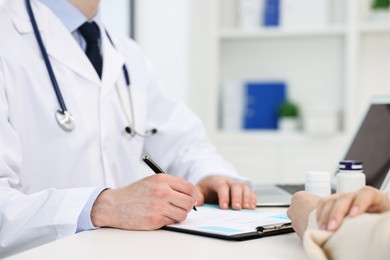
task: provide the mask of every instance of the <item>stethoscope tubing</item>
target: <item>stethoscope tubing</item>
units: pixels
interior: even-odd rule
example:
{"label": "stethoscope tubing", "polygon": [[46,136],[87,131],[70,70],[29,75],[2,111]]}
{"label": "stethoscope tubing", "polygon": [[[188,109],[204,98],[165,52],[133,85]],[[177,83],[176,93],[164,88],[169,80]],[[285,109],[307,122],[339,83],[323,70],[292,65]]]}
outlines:
{"label": "stethoscope tubing", "polygon": [[[127,87],[130,87],[131,83],[130,79],[130,75],[127,69],[126,64],[125,63],[122,68],[126,84]],[[105,30],[106,35],[113,47],[116,48],[116,47],[112,39],[107,30]]]}
{"label": "stethoscope tubing", "polygon": [[41,36],[39,32],[36,20],[32,10],[31,4],[30,0],[25,0],[25,1],[27,8],[28,13],[30,17],[32,26],[39,46],[50,78],[54,90],[59,104],[60,105],[62,114],[68,113],[66,105],[63,98],[57,81],[52,67],[44,44]]}

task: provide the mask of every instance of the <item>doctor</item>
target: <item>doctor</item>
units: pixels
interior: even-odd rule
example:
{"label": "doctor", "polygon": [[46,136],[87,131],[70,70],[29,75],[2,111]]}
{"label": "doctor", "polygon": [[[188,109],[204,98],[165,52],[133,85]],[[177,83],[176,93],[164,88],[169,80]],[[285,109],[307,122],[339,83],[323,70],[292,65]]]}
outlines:
{"label": "doctor", "polygon": [[[255,209],[255,196],[245,180],[237,175],[233,167],[221,158],[209,141],[199,119],[185,106],[170,99],[163,90],[150,65],[137,45],[132,41],[111,32],[102,24],[99,14],[99,0],[5,0],[0,10],[0,254],[2,257],[85,230],[103,226],[135,230],[151,230],[185,219],[192,207],[207,202],[219,203],[220,208]],[[140,170],[141,158],[144,154],[150,155],[168,174],[145,174]]]}

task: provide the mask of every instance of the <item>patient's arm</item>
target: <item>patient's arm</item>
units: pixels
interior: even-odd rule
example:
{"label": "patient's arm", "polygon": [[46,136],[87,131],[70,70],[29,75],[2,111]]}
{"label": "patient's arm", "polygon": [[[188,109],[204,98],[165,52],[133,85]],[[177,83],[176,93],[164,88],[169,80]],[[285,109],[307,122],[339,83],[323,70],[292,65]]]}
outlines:
{"label": "patient's arm", "polygon": [[347,217],[344,221],[340,228],[335,231],[319,230],[317,226],[316,215],[315,211],[311,214],[308,228],[304,235],[303,241],[305,250],[309,257],[313,259],[389,259],[390,253],[390,212],[373,214],[367,213],[354,217]]}

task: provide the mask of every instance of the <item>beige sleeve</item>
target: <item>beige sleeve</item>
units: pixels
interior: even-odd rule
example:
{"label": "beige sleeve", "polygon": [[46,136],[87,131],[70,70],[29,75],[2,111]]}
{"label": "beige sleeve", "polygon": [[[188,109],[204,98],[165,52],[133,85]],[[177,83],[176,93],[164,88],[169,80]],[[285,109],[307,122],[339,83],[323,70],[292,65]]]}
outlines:
{"label": "beige sleeve", "polygon": [[[313,259],[389,259],[390,253],[390,212],[381,214],[365,214],[352,218],[346,218],[340,228],[335,232],[323,231],[318,229],[315,217],[316,212],[314,211],[310,214],[308,228],[304,235],[303,241],[305,250],[309,257]],[[390,196],[390,191],[386,193]]]}

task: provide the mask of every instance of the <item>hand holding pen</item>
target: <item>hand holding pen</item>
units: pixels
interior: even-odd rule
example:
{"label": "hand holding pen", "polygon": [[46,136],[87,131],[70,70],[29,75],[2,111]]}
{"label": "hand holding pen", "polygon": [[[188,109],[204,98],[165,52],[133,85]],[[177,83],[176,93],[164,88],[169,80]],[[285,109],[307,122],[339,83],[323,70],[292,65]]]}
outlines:
{"label": "hand holding pen", "polygon": [[[152,159],[145,155],[144,157],[143,155],[143,160],[149,167],[151,169],[155,172],[153,173],[159,174],[163,174],[166,172],[162,170]],[[193,208],[193,210],[197,211],[197,209],[194,205]]]}

